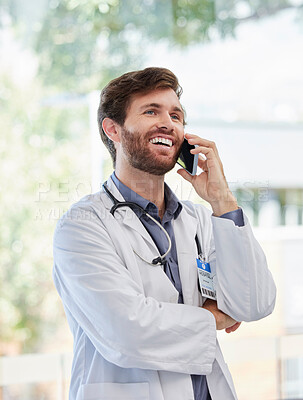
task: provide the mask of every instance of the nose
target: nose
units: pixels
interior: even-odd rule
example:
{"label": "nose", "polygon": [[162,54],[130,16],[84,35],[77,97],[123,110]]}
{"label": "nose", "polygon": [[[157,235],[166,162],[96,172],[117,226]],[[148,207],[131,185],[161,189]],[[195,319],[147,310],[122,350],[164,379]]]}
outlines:
{"label": "nose", "polygon": [[157,124],[157,127],[160,129],[164,129],[170,132],[170,131],[174,131],[174,125],[172,121],[171,116],[167,113],[168,114],[164,113],[166,114],[161,114],[161,118],[159,120]]}

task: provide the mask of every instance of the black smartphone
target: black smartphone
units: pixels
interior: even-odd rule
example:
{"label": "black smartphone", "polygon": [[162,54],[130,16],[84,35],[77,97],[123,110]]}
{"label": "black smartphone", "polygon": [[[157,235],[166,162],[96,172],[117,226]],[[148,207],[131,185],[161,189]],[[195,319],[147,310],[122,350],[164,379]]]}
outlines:
{"label": "black smartphone", "polygon": [[198,154],[193,154],[189,151],[197,146],[193,145],[192,145],[188,143],[187,139],[184,138],[184,140],[181,148],[181,152],[177,161],[177,163],[192,175],[196,175],[197,170],[198,158]]}

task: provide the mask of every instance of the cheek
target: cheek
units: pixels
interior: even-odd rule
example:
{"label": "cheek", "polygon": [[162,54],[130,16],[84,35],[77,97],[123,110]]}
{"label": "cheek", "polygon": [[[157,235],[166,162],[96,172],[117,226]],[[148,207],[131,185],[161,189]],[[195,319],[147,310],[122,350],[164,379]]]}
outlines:
{"label": "cheek", "polygon": [[183,124],[181,128],[180,126],[177,130],[178,137],[181,142],[183,142],[184,138],[184,133],[185,135]]}
{"label": "cheek", "polygon": [[150,121],[143,121],[139,119],[140,120],[134,121],[133,122],[133,123],[128,125],[127,128],[133,132],[136,132],[140,134],[144,134],[154,127]]}

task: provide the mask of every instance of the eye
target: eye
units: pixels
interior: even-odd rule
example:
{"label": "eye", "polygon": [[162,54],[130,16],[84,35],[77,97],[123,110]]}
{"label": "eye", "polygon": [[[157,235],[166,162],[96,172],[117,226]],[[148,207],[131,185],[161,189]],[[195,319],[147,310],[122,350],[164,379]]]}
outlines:
{"label": "eye", "polygon": [[172,113],[171,118],[179,121],[180,120],[180,116],[177,114],[173,114]]}
{"label": "eye", "polygon": [[143,113],[145,114],[150,115],[155,115],[155,111],[153,110],[147,110]]}

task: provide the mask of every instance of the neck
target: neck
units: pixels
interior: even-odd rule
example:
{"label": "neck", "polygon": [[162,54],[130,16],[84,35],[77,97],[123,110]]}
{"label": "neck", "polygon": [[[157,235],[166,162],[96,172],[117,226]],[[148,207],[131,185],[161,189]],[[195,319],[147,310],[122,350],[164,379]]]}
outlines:
{"label": "neck", "polygon": [[117,163],[115,171],[116,175],[121,182],[135,192],[144,198],[154,203],[157,207],[159,211],[159,215],[162,220],[165,211],[164,190],[164,175],[157,176],[148,173],[131,167],[125,168],[125,166],[121,169]]}

